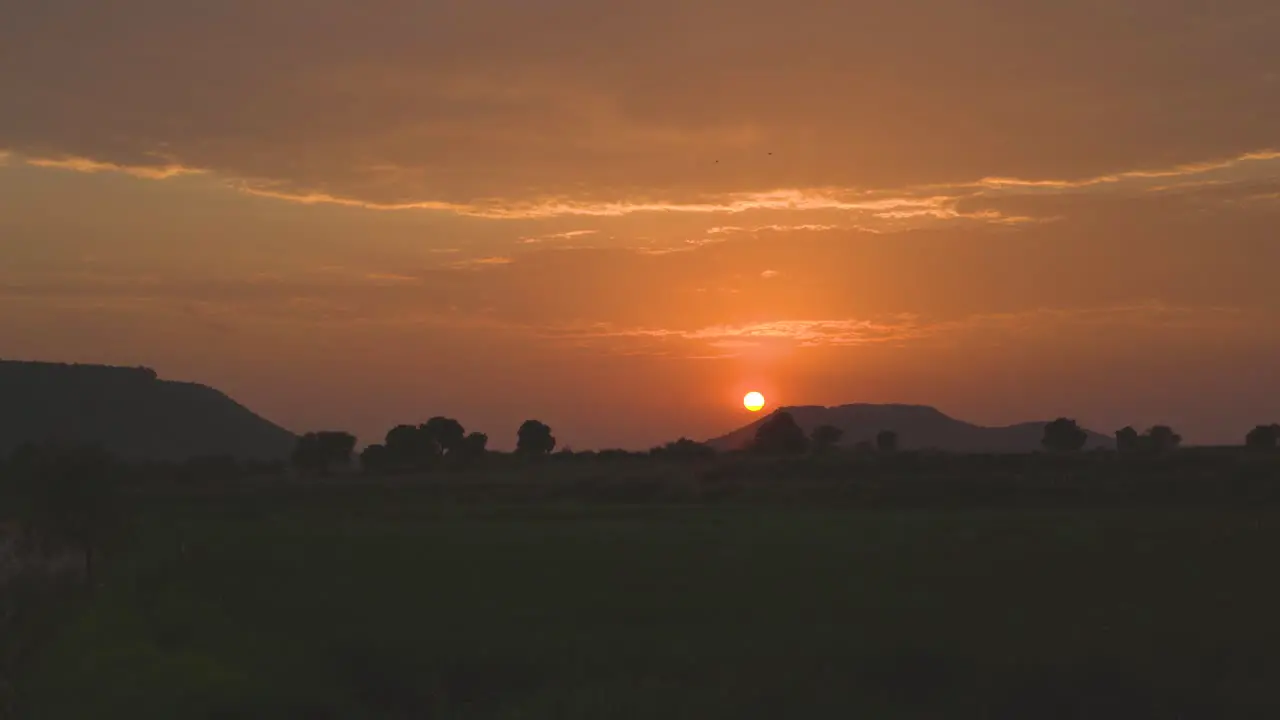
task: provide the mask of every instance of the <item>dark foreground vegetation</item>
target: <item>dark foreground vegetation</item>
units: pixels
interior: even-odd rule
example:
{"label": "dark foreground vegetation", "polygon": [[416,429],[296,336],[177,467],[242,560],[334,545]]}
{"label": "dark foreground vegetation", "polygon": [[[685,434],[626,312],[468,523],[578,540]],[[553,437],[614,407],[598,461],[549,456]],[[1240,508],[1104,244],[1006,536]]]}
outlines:
{"label": "dark foreground vegetation", "polygon": [[891,432],[860,448],[839,448],[826,430],[801,443],[789,429],[747,453],[717,455],[687,440],[644,453],[556,453],[549,427],[528,425],[523,453],[491,453],[458,427],[437,422],[459,453],[420,444],[421,456],[385,454],[366,471],[344,465],[353,444],[342,437],[304,436],[292,467],[211,459],[180,464],[124,465],[91,450],[25,448],[0,469],[0,514],[8,539],[0,553],[0,716],[27,718],[750,718],[1243,718],[1280,716],[1280,588],[1272,569],[1280,549],[1280,457],[1266,441],[1239,448],[1180,448],[1162,433],[1147,433],[1123,452],[1072,452],[1069,422],[1045,430],[1060,445],[1029,455],[957,456],[900,450]]}

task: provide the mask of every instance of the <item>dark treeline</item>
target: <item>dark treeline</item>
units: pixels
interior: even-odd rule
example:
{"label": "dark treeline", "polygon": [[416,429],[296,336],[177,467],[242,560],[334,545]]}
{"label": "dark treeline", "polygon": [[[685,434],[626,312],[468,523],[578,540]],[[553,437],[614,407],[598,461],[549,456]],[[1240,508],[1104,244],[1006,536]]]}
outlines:
{"label": "dark treeline", "polygon": [[[1065,458],[1077,455],[1090,463],[1111,462],[1118,458],[1169,460],[1163,467],[1212,458],[1225,463],[1251,458],[1265,464],[1280,452],[1280,424],[1260,424],[1246,434],[1242,446],[1183,447],[1181,436],[1168,426],[1157,425],[1141,433],[1129,426],[1115,432],[1116,450],[1084,450],[1086,432],[1072,419],[1060,418],[1044,425],[1041,453],[1005,455],[948,453],[914,446],[894,429],[883,429],[870,441],[843,444],[843,430],[824,424],[806,433],[788,412],[778,410],[759,425],[752,441],[740,450],[721,452],[709,445],[683,437],[645,451],[614,449],[576,451],[559,445],[551,427],[533,418],[519,425],[513,452],[490,450],[488,434],[468,430],[456,419],[438,415],[418,425],[402,424],[391,428],[380,441],[355,452],[359,438],[340,429],[309,432],[298,437],[289,461],[243,461],[230,456],[193,457],[183,462],[145,461],[123,462],[93,447],[25,444],[8,458],[0,457],[0,482],[11,489],[23,484],[15,480],[30,476],[43,459],[96,457],[125,469],[116,473],[128,478],[169,478],[214,479],[236,477],[289,476],[303,478],[359,473],[368,476],[411,475],[441,471],[471,471],[558,465],[564,463],[627,461],[706,465],[756,463],[770,459],[814,459],[813,467],[864,469],[870,461],[885,465],[890,458],[928,458],[932,468],[972,468],[973,463],[1032,462],[1037,455]],[[899,470],[911,469],[899,461],[891,465]]]}
{"label": "dark treeline", "polygon": [[434,497],[472,502],[531,502],[569,500],[593,502],[845,502],[871,506],[974,505],[1256,504],[1280,501],[1280,425],[1259,425],[1236,447],[1183,447],[1175,431],[1160,425],[1140,434],[1128,427],[1117,432],[1117,450],[1081,450],[1084,431],[1071,419],[1061,418],[1045,425],[1042,451],[1022,454],[960,454],[910,448],[910,440],[887,428],[870,441],[842,445],[841,429],[823,425],[806,434],[786,412],[775,413],[761,424],[749,448],[723,453],[685,437],[644,451],[559,449],[551,426],[532,419],[518,427],[514,452],[489,451],[485,433],[467,431],[457,420],[440,416],[417,425],[397,425],[379,442],[355,454],[356,437],[340,430],[301,435],[290,462],[241,462],[229,457],[193,458],[185,462],[125,463],[92,448],[26,446],[0,462],[0,520],[21,521],[25,533],[46,537],[51,545],[83,550],[86,574],[92,572],[94,539],[100,537],[122,494],[198,491],[204,495],[283,492],[283,502],[303,501],[293,488],[310,486],[322,492],[380,486],[423,489]]}
{"label": "dark treeline", "polygon": [[872,440],[842,445],[842,429],[825,424],[806,433],[788,412],[778,411],[761,423],[748,447],[726,453],[685,437],[644,451],[558,449],[551,427],[534,419],[519,427],[514,452],[489,451],[485,434],[468,431],[456,420],[439,416],[419,425],[399,425],[389,431],[381,443],[367,446],[355,461],[353,435],[334,431],[306,434],[299,441],[293,467],[296,477],[321,477],[340,467],[361,478],[402,477],[412,485],[414,477],[460,477],[443,492],[456,499],[528,502],[561,499],[607,502],[664,502],[841,500],[870,505],[1003,504],[1053,505],[1280,502],[1280,424],[1260,425],[1248,433],[1244,445],[1233,447],[1182,447],[1181,437],[1168,426],[1155,426],[1140,434],[1129,426],[1116,432],[1117,450],[1083,450],[1088,435],[1073,419],[1060,418],[1045,425],[1040,452],[1019,454],[958,454],[915,448],[894,429],[883,429]]}
{"label": "dark treeline", "polygon": [[[366,446],[359,456],[359,468],[370,475],[429,471],[434,469],[475,467],[485,458],[508,455],[526,459],[547,458],[611,459],[628,458],[704,461],[723,455],[791,457],[808,455],[841,456],[889,455],[900,452],[903,440],[895,429],[883,429],[873,440],[842,446],[843,430],[830,425],[820,425],[807,434],[785,410],[770,415],[758,428],[751,443],[741,450],[722,454],[709,445],[682,437],[644,452],[614,449],[579,451],[563,448],[556,452],[557,443],[551,427],[537,420],[526,420],[517,431],[517,444],[514,453],[496,453],[488,449],[488,435],[478,432],[467,432],[459,421],[439,415],[419,425],[399,425],[388,431],[383,442]],[[343,431],[319,431],[300,436],[292,458],[292,466],[300,472],[322,474],[353,466],[356,436]],[[1115,432],[1117,454],[1128,456],[1164,456],[1182,448],[1182,438],[1169,426],[1157,425],[1142,433],[1129,426]],[[1059,418],[1045,425],[1041,445],[1045,453],[1066,454],[1083,452],[1088,433],[1070,418]],[[1242,449],[1266,453],[1280,448],[1280,424],[1258,425],[1246,435]],[[944,456],[958,459],[962,454],[948,453]],[[916,453],[930,451],[916,447]]]}
{"label": "dark treeline", "polygon": [[1041,452],[1009,455],[946,453],[914,448],[892,428],[879,432],[874,440],[842,445],[841,429],[823,425],[806,434],[789,413],[779,411],[761,423],[749,448],[723,453],[685,437],[644,451],[559,449],[551,426],[533,419],[518,426],[514,452],[490,451],[486,433],[468,432],[458,420],[438,415],[418,425],[401,424],[356,455],[357,437],[342,431],[311,432],[300,436],[289,462],[242,462],[230,457],[192,458],[185,462],[124,462],[94,448],[26,445],[0,461],[0,520],[23,522],[24,530],[85,551],[85,572],[92,572],[92,546],[121,489],[132,491],[200,487],[206,492],[298,482],[357,487],[385,478],[403,486],[438,477],[457,498],[529,500],[580,495],[583,500],[657,501],[663,499],[696,502],[746,498],[764,499],[843,498],[877,503],[972,503],[1033,502],[1037,504],[1109,502],[1269,502],[1280,495],[1280,424],[1258,425],[1237,447],[1182,447],[1180,435],[1164,425],[1139,433],[1129,426],[1116,432],[1117,450],[1082,450],[1085,434],[1075,421],[1062,417],[1045,425]]}

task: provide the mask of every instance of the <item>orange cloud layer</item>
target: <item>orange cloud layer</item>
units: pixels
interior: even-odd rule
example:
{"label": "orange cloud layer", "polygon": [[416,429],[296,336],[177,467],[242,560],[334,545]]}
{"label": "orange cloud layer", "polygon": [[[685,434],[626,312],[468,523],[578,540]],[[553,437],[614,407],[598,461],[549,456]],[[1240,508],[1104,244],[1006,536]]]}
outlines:
{"label": "orange cloud layer", "polygon": [[70,170],[88,173],[117,172],[140,178],[159,180],[185,175],[200,174],[206,171],[183,167],[179,165],[147,166],[143,165],[127,166],[109,162],[102,162],[80,157],[68,157],[64,158],[26,158],[25,164],[36,167]]}
{"label": "orange cloud layer", "polygon": [[1280,141],[1274,67],[1280,66],[1280,13],[1272,0],[1201,4],[1148,0],[1064,4],[1047,0],[996,0],[977,6],[940,0],[881,3],[875,8],[799,0],[782,12],[773,0],[619,0],[605,17],[591,0],[553,0],[554,9],[502,0],[474,0],[444,13],[400,0],[330,0],[299,14],[288,5],[230,0],[208,15],[144,0],[105,7],[87,0],[68,0],[58,13],[32,2],[11,8],[0,31],[7,61],[0,69],[0,96],[24,99],[0,115],[0,146],[29,157],[95,168],[146,168],[145,175],[195,168],[246,182],[247,191],[304,202],[476,212],[496,217],[605,216],[639,212],[733,212],[744,206],[816,202],[835,209],[866,198],[813,200],[825,187],[883,191],[927,200],[934,186],[952,192],[1079,189],[1227,170],[1224,158],[1273,158]]}
{"label": "orange cloud layer", "polygon": [[[564,217],[615,218],[638,214],[733,215],[764,211],[853,213],[866,224],[863,229],[876,231],[875,223],[920,220],[967,220],[1002,225],[1017,225],[1057,219],[1005,213],[992,209],[964,210],[963,203],[974,198],[1109,188],[1113,192],[1136,193],[1194,187],[1218,186],[1280,177],[1280,151],[1255,151],[1225,160],[1191,163],[1163,169],[1142,169],[1076,180],[1004,178],[989,177],[966,183],[876,190],[832,188],[786,189],[705,197],[699,201],[591,201],[566,198],[514,202],[497,198],[476,204],[433,201],[381,203],[314,192],[300,194],[244,180],[228,179],[230,186],[249,195],[308,205],[334,205],[380,211],[432,211],[491,220],[540,220]],[[208,174],[210,170],[173,165],[155,166],[125,166],[82,158],[21,158],[29,166],[91,173],[116,172],[139,178],[161,180],[185,175]],[[828,230],[839,226],[819,223],[773,224],[750,227],[716,226],[705,230],[708,235],[787,228],[793,230]],[[600,232],[591,228],[520,238],[525,244],[589,236]]]}
{"label": "orange cloud layer", "polygon": [[876,319],[779,320],[735,325],[715,325],[690,330],[651,328],[616,328],[605,322],[587,328],[550,330],[550,337],[603,340],[611,339],[683,340],[721,350],[717,357],[728,357],[757,348],[782,343],[799,348],[841,347],[903,343],[947,336],[972,339],[975,333],[1054,333],[1071,326],[1176,327],[1190,330],[1207,327],[1222,328],[1225,324],[1258,321],[1257,317],[1240,308],[1216,307],[1178,307],[1154,300],[1139,304],[1089,308],[1038,308],[1026,311],[972,315],[955,320],[930,320],[908,313]]}

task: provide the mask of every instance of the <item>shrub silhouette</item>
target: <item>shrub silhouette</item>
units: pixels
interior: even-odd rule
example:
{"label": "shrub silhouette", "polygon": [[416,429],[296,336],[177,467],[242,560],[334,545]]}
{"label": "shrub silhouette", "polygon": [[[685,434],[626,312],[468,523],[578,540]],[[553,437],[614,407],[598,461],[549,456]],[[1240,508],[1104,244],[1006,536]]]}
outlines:
{"label": "shrub silhouette", "polygon": [[456,454],[461,462],[473,462],[483,457],[487,451],[488,436],[484,433],[478,432],[472,432],[464,436],[456,450],[451,451],[451,455]]}
{"label": "shrub silhouette", "polygon": [[716,450],[708,445],[686,438],[682,437],[676,440],[650,449],[649,456],[657,458],[665,458],[680,461],[691,461],[716,457]]}
{"label": "shrub silhouette", "polygon": [[488,438],[484,433],[473,432],[468,435],[461,423],[454,419],[441,416],[437,416],[418,426],[403,424],[396,426],[387,432],[384,444],[368,446],[361,454],[361,465],[365,472],[386,472],[396,470],[423,470],[439,463],[445,457],[461,465],[485,455]]}
{"label": "shrub silhouette", "polygon": [[387,459],[389,466],[394,466],[400,468],[417,468],[425,466],[435,454],[435,450],[426,434],[422,432],[418,426],[400,424],[389,430],[385,437],[384,444],[387,449]]}
{"label": "shrub silhouette", "polygon": [[1066,418],[1059,418],[1045,425],[1044,433],[1041,443],[1044,448],[1051,452],[1067,453],[1080,451],[1087,441],[1087,433],[1081,429],[1075,420]]}
{"label": "shrub silhouette", "polygon": [[361,453],[359,459],[362,470],[367,473],[385,472],[390,467],[390,452],[386,446],[382,444],[375,444],[367,446]]}
{"label": "shrub silhouette", "polygon": [[1128,425],[1115,433],[1117,451],[1124,455],[1147,454],[1163,454],[1173,451],[1180,446],[1182,438],[1169,427],[1162,425],[1156,425],[1141,435],[1132,427]]}
{"label": "shrub silhouette", "polygon": [[425,437],[421,441],[435,456],[455,452],[462,444],[466,435],[464,427],[457,420],[441,416],[431,418],[419,427],[419,432]]}
{"label": "shrub silhouette", "polygon": [[813,430],[810,436],[813,451],[816,453],[823,453],[832,450],[839,442],[843,435],[843,430],[835,426],[827,424],[819,426]]}
{"label": "shrub silhouette", "polygon": [[516,452],[521,455],[528,456],[544,456],[549,454],[556,448],[556,439],[552,434],[552,430],[548,425],[536,420],[527,420],[518,428]]}
{"label": "shrub silhouette", "polygon": [[776,411],[758,427],[751,447],[753,451],[764,454],[793,455],[804,453],[808,446],[808,439],[803,430],[795,421],[791,414],[785,411]]}
{"label": "shrub silhouette", "polygon": [[299,437],[291,459],[295,467],[302,471],[328,474],[335,466],[344,467],[349,465],[356,441],[355,435],[340,431],[321,431],[306,434]]}
{"label": "shrub silhouette", "polygon": [[464,426],[455,419],[442,416],[436,416],[417,426],[405,424],[397,425],[387,433],[384,442],[387,451],[384,469],[423,470],[437,464],[445,455],[463,455],[474,450],[474,446],[466,447],[467,435]]}
{"label": "shrub silhouette", "polygon": [[1115,432],[1116,447],[1117,451],[1122,454],[1132,454],[1141,450],[1142,441],[1139,434],[1132,426],[1127,426]]}
{"label": "shrub silhouette", "polygon": [[1181,443],[1182,438],[1168,426],[1158,425],[1149,429],[1143,438],[1146,449],[1155,454],[1163,454],[1175,450]]}
{"label": "shrub silhouette", "polygon": [[1258,425],[1247,434],[1245,444],[1247,448],[1258,450],[1275,450],[1280,444],[1280,424],[1272,424],[1270,425]]}
{"label": "shrub silhouette", "polygon": [[898,435],[895,431],[889,430],[882,430],[877,434],[876,441],[876,445],[879,452],[884,453],[893,453],[897,451],[899,446],[899,440]]}
{"label": "shrub silhouette", "polygon": [[486,451],[488,439],[487,434],[480,432],[470,432],[464,439],[463,446],[469,453],[480,454]]}

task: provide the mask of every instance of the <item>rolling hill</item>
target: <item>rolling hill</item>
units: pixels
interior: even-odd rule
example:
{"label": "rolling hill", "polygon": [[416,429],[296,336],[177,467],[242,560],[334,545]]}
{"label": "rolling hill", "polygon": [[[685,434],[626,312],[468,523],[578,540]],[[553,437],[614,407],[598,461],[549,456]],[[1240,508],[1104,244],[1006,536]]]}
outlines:
{"label": "rolling hill", "polygon": [[6,455],[22,443],[50,441],[97,444],[127,459],[180,460],[201,456],[228,455],[241,459],[271,460],[288,458],[296,439],[295,435],[259,416],[217,390],[200,384],[160,380],[152,369],[0,360],[0,454]]}
{"label": "rolling hill", "polygon": [[[1035,421],[1000,427],[983,427],[952,418],[930,406],[886,404],[851,404],[834,407],[812,406],[783,407],[773,412],[788,411],[807,434],[820,425],[832,425],[844,430],[841,445],[852,445],[862,440],[872,441],[881,430],[892,430],[898,433],[900,447],[904,449],[933,449],[956,452],[989,453],[1014,453],[1040,450],[1044,425],[1049,421]],[[706,442],[720,451],[740,449],[747,445],[767,416],[718,438]],[[1113,438],[1090,431],[1086,449],[1115,447]]]}

